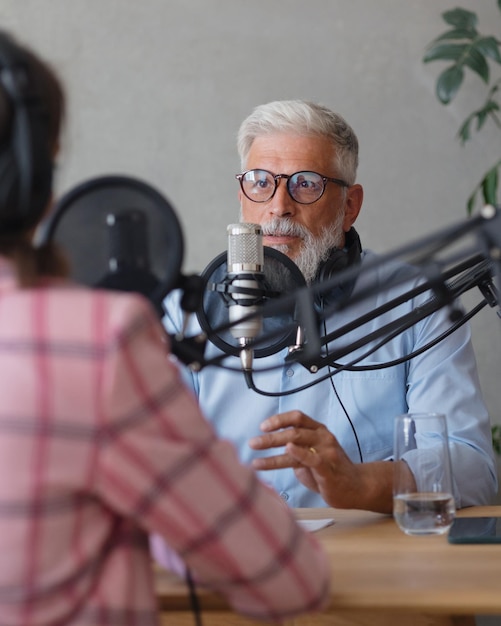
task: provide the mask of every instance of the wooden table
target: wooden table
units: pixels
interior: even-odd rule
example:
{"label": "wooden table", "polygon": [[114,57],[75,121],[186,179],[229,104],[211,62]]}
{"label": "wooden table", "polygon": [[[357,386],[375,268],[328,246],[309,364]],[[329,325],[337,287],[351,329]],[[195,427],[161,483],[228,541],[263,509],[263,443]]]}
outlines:
{"label": "wooden table", "polygon": [[[334,518],[336,524],[315,533],[329,554],[332,570],[331,600],[329,607],[321,614],[306,616],[286,622],[287,626],[447,626],[473,626],[475,614],[501,614],[501,545],[452,545],[448,543],[446,535],[415,537],[404,535],[391,517],[369,512],[321,508],[297,510],[298,519]],[[191,613],[186,586],[166,573],[157,572],[157,590],[163,625],[174,624],[178,626],[192,626],[196,623]],[[217,595],[199,591],[199,598],[203,611],[203,626],[248,626],[263,623],[246,619],[231,612],[224,600]],[[472,515],[501,515],[501,507],[475,507],[459,511],[457,516]]]}

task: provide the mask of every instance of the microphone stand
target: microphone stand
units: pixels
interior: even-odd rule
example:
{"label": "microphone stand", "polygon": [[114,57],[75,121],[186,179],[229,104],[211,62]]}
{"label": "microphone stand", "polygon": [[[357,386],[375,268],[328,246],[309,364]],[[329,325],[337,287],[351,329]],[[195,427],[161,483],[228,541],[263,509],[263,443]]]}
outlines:
{"label": "microphone stand", "polygon": [[[428,291],[434,293],[430,299],[410,312],[353,342],[335,350],[330,347],[328,355],[315,354],[313,359],[304,357],[299,349],[288,355],[286,359],[299,362],[313,373],[326,366],[332,365],[339,359],[366,345],[386,337],[390,338],[401,333],[445,306],[451,306],[459,296],[476,286],[480,288],[486,303],[493,307],[498,303],[498,296],[492,281],[492,263],[478,256],[460,264],[439,277],[441,282],[435,277],[376,308],[323,337],[321,343],[323,347],[353,331],[422,293]],[[464,314],[454,306],[450,314],[451,322],[460,322]],[[448,284],[444,281],[462,271],[473,264],[473,269],[464,273],[462,277]],[[322,316],[327,317],[330,310]]]}
{"label": "microphone stand", "polygon": [[[313,373],[328,365],[346,369],[361,359],[355,359],[352,364],[338,366],[335,361],[373,341],[384,343],[445,306],[451,306],[458,297],[475,286],[479,287],[484,299],[471,314],[465,316],[456,308],[451,309],[451,320],[456,325],[437,341],[443,338],[474,315],[488,303],[492,308],[498,304],[498,290],[493,284],[493,275],[497,276],[498,284],[501,279],[501,210],[487,205],[479,216],[459,223],[381,256],[362,267],[352,267],[321,283],[302,288],[273,300],[266,301],[258,314],[268,316],[280,314],[294,305],[297,319],[293,324],[302,329],[305,339],[303,343],[292,348],[286,360],[300,362]],[[319,316],[314,306],[315,296],[328,292],[343,282],[355,279],[365,271],[376,268],[397,258],[408,258],[409,267],[415,271],[385,284],[384,289],[400,284],[419,274],[428,280],[329,334],[321,338],[319,331]],[[320,353],[325,345],[426,291],[431,291],[432,297],[413,311],[365,336],[326,355]],[[362,300],[383,290],[380,286],[370,285],[347,298],[336,302],[323,312],[324,316],[345,309]],[[473,246],[454,254],[451,258],[441,261],[436,258],[443,250],[467,235],[477,236]],[[202,334],[192,338],[184,338],[181,343],[186,342],[181,351],[190,353],[194,343],[210,340],[210,334],[206,336]],[[229,355],[224,355],[206,361],[203,357],[196,360],[196,369],[219,363]],[[266,337],[262,335],[248,344],[249,349],[269,339],[270,333],[266,333]],[[254,387],[251,374],[246,374],[247,384],[259,393],[263,393]],[[231,328],[231,322],[214,329],[214,333]],[[450,269],[441,269],[458,259],[459,263]],[[255,312],[241,320],[254,318]],[[311,384],[317,384],[321,379],[317,378]],[[403,358],[411,358],[416,355],[409,355]],[[459,274],[459,278],[450,280]]]}

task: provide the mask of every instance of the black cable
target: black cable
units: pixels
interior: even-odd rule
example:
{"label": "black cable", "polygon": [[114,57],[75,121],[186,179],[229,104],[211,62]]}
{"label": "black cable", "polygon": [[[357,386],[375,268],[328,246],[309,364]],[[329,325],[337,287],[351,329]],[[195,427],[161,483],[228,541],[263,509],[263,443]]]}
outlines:
{"label": "black cable", "polygon": [[[332,366],[337,368],[332,374],[336,374],[338,370],[359,371],[378,370],[383,369],[404,363],[421,354],[433,347],[454,332],[468,321],[489,303],[484,299],[468,313],[465,313],[461,320],[460,320],[429,343],[417,350],[409,354],[394,360],[379,364],[373,364],[365,366],[352,365],[357,361],[353,361],[346,366],[335,362],[328,364],[328,367]],[[405,329],[396,331],[386,338],[372,350],[362,356],[360,360],[370,355],[370,354],[405,330]]]}
{"label": "black cable", "polygon": [[197,593],[195,584],[191,575],[190,569],[186,566],[186,581],[189,592],[190,604],[192,612],[194,616],[195,624],[197,626],[202,626],[202,621],[200,605]]}
{"label": "black cable", "polygon": [[[329,363],[328,367],[328,371],[332,374],[330,377],[330,382],[336,397],[349,423],[353,433],[356,443],[360,459],[360,463],[363,463],[363,456],[360,443],[355,427],[351,418],[344,404],[341,399],[334,382],[333,377],[333,373],[331,373],[331,366]],[[327,335],[326,320],[324,316],[323,321],[324,337]],[[326,344],[326,351],[328,355],[328,344]],[[322,302],[322,309],[323,307],[323,300]]]}
{"label": "black cable", "polygon": [[[466,314],[462,318],[446,331],[418,350],[393,361],[380,364],[373,364],[365,366],[358,366],[355,364],[369,356],[408,328],[408,326],[400,327],[396,328],[390,335],[384,338],[374,346],[361,355],[346,364],[340,364],[336,362],[326,364],[337,368],[335,371],[329,371],[329,373],[311,382],[291,390],[278,392],[270,392],[259,389],[253,384],[252,374],[246,377],[247,383],[250,389],[261,395],[272,397],[279,397],[293,394],[310,388],[319,383],[332,377],[342,371],[361,371],[377,369],[383,369],[409,361],[416,356],[433,347],[467,322],[479,311],[486,306],[487,302],[484,298],[473,310]],[[258,372],[281,368],[284,365],[279,365],[272,368],[264,368]],[[431,315],[434,311],[427,314]]]}

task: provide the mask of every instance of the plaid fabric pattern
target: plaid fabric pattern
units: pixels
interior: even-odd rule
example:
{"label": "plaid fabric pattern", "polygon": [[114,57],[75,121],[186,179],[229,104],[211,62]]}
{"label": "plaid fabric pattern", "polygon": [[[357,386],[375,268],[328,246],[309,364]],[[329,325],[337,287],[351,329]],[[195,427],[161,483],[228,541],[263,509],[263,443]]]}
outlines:
{"label": "plaid fabric pattern", "polygon": [[235,609],[252,616],[276,620],[318,608],[325,602],[328,584],[328,564],[314,537],[302,531],[276,495],[256,479],[254,472],[238,463],[233,445],[218,439],[181,382],[176,368],[167,357],[168,347],[161,326],[148,302],[137,296],[62,285],[23,290],[17,288],[8,263],[0,259],[0,555],[0,625],[145,625],[158,624],[147,535],[155,532],[188,564],[197,580],[223,593]]}

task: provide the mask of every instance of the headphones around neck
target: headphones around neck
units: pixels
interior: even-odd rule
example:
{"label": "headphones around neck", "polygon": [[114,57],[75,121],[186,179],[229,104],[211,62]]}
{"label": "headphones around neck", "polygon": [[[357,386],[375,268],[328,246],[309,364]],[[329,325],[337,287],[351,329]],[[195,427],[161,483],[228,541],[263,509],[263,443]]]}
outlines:
{"label": "headphones around neck", "polygon": [[[317,284],[330,279],[340,272],[347,268],[360,263],[362,248],[360,239],[358,234],[353,226],[345,235],[345,248],[333,248],[330,253],[328,258],[319,266],[314,283]],[[344,282],[335,287],[331,292],[318,294],[318,304],[322,309],[324,305],[331,303],[340,298],[346,299],[350,296],[356,281],[356,277],[354,279]]]}
{"label": "headphones around neck", "polygon": [[53,164],[50,149],[49,134],[49,124],[45,108],[31,77],[32,65],[23,50],[16,45],[8,35],[0,31],[0,98],[5,98],[8,109],[3,124],[6,130],[0,144],[0,232],[18,232],[34,227],[41,217],[49,201],[52,187]]}

